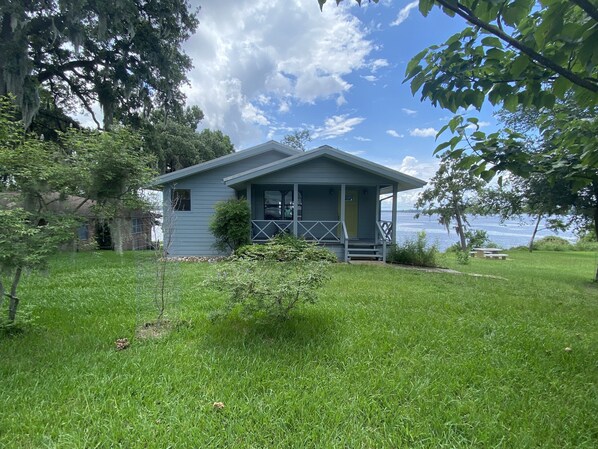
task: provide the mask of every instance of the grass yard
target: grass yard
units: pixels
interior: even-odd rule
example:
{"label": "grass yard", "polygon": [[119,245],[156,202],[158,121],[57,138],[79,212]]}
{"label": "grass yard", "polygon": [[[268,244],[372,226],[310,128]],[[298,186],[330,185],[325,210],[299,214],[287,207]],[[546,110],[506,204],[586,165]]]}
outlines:
{"label": "grass yard", "polygon": [[[339,264],[332,267],[332,280],[327,284],[318,303],[298,310],[290,321],[270,327],[230,321],[212,325],[205,316],[223,300],[200,285],[211,264],[172,264],[167,315],[177,326],[160,338],[136,338],[136,328],[155,317],[152,295],[154,282],[149,254],[130,253],[121,258],[110,252],[63,255],[53,261],[49,276],[27,276],[19,294],[38,320],[22,334],[0,337],[0,448],[458,448],[598,448],[598,285],[591,283],[597,254],[574,252],[514,252],[508,261],[476,260],[464,267],[447,260],[453,269],[507,278],[503,279],[417,271],[391,267]],[[114,341],[128,337],[131,347],[117,352]],[[216,401],[224,402],[224,410],[212,407]]]}

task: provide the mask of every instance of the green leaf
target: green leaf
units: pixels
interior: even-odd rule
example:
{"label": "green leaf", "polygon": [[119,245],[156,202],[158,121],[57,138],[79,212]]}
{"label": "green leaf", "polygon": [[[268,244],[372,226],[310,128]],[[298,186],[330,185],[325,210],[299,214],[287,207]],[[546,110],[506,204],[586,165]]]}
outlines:
{"label": "green leaf", "polygon": [[427,16],[433,7],[434,5],[434,0],[419,0],[419,10],[424,17],[428,17]]}
{"label": "green leaf", "polygon": [[528,57],[525,55],[521,55],[514,59],[511,65],[511,72],[515,78],[519,77],[526,69],[529,65],[530,61]]}
{"label": "green leaf", "polygon": [[511,112],[515,112],[519,103],[517,95],[510,95],[504,99],[504,108]]}
{"label": "green leaf", "polygon": [[502,44],[500,40],[496,37],[486,37],[481,40],[481,43],[485,46],[493,47],[498,48],[502,48]]}

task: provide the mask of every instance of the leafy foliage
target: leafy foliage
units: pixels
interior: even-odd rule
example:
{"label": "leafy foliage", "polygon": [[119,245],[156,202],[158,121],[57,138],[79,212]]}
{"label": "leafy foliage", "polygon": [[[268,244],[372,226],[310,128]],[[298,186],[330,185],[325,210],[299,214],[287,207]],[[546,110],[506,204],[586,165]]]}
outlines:
{"label": "leafy foliage", "polygon": [[292,133],[284,136],[282,143],[286,145],[301,151],[306,151],[307,149],[306,145],[312,140],[311,134],[309,130],[305,130],[297,131],[297,130]]}
{"label": "leafy foliage", "polygon": [[389,263],[427,267],[438,267],[438,262],[437,258],[439,252],[436,244],[429,245],[427,240],[426,233],[423,231],[418,234],[417,239],[408,239],[401,244],[392,245],[389,250],[387,257],[387,262]]}
{"label": "leafy foliage", "polygon": [[219,130],[215,131],[205,129],[199,133],[196,132],[197,127],[203,116],[203,112],[197,107],[191,107],[179,114],[168,114],[163,110],[155,111],[148,120],[143,120],[140,126],[144,141],[145,150],[156,157],[159,171],[162,174],[188,167],[202,162],[234,152],[234,147],[229,137],[225,135]]}
{"label": "leafy foliage", "polygon": [[210,224],[210,230],[215,238],[215,242],[214,246],[221,251],[234,251],[244,245],[250,243],[249,237],[251,222],[250,224],[251,217],[248,202],[244,199],[231,199],[217,203]]}
{"label": "leafy foliage", "polygon": [[[46,215],[43,224],[39,222],[37,217],[21,208],[16,208],[9,210],[0,209],[0,311],[6,296],[9,298],[7,321],[10,324],[15,322],[20,299],[17,295],[17,289],[21,276],[25,270],[37,270],[45,268],[50,255],[57,251],[60,244],[72,239],[75,226],[74,220],[69,217],[51,216]],[[10,284],[10,290],[6,290]]]}
{"label": "leafy foliage", "polygon": [[547,236],[537,241],[534,245],[534,249],[538,250],[551,251],[564,251],[570,250],[574,247],[568,240],[555,236]]}
{"label": "leafy foliage", "polygon": [[243,246],[235,251],[235,258],[250,260],[261,260],[285,262],[295,261],[299,262],[304,261],[314,261],[337,262],[337,257],[331,252],[325,248],[319,246],[315,243],[298,238],[288,234],[279,234],[264,244]]}
{"label": "leafy foliage", "polygon": [[426,17],[435,5],[451,16],[457,15],[467,20],[468,26],[441,45],[435,45],[417,54],[406,67],[406,78],[411,81],[411,89],[414,94],[421,90],[421,97],[454,112],[461,107],[475,106],[479,110],[486,98],[493,104],[513,111],[519,105],[552,108],[557,99],[562,99],[571,91],[579,105],[594,105],[598,99],[598,76],[596,51],[598,10],[592,3],[581,0],[558,0],[547,2],[536,0],[509,0],[504,2],[468,0],[420,0],[419,7],[421,13]]}
{"label": "leafy foliage", "polygon": [[186,78],[186,72],[191,66],[191,62],[181,49],[181,45],[195,29],[198,22],[187,0],[153,0],[142,2],[131,0],[120,0],[113,2],[51,0],[42,2],[3,2],[0,8],[0,55],[0,95],[10,92],[16,96],[22,111],[25,124],[29,125],[40,104],[40,87],[49,92],[55,105],[71,112],[82,106],[93,115],[92,105],[98,101],[103,109],[105,126],[128,114],[142,113],[147,114],[155,104],[177,109],[184,99],[180,89]]}
{"label": "leafy foliage", "polygon": [[236,314],[245,319],[287,319],[292,310],[301,304],[312,304],[316,302],[318,288],[322,286],[329,277],[326,272],[326,264],[322,262],[285,262],[279,263],[267,261],[257,261],[240,259],[233,262],[226,263],[219,267],[216,275],[207,280],[207,286],[227,294],[227,302],[224,307],[212,314],[212,318],[222,318]]}

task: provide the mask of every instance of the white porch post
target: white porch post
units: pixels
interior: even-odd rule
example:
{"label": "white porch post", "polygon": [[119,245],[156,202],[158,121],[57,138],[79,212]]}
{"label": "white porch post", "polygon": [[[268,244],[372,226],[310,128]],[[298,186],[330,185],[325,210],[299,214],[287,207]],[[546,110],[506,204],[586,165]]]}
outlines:
{"label": "white porch post", "polygon": [[296,238],[298,235],[298,213],[299,193],[298,184],[294,182],[293,199],[293,234]]}
{"label": "white porch post", "polygon": [[341,184],[340,205],[340,218],[341,222],[345,223],[345,214],[346,198],[345,200],[346,194],[346,186],[345,184]]}
{"label": "white porch post", "polygon": [[392,235],[391,240],[392,244],[396,244],[397,224],[397,192],[398,188],[397,183],[393,183],[392,206]]}
{"label": "white porch post", "polygon": [[246,189],[247,200],[250,212],[250,223],[249,238],[251,243],[253,239],[252,230],[253,226],[252,221],[253,217],[252,200],[252,194],[251,183],[248,183]]}
{"label": "white porch post", "polygon": [[378,184],[376,187],[376,221],[380,221],[381,219],[380,200],[380,187]]}

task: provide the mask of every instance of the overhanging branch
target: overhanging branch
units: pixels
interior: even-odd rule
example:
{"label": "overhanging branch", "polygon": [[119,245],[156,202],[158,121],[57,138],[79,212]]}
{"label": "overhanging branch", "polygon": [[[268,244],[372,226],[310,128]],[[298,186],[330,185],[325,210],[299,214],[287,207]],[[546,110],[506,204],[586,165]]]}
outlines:
{"label": "overhanging branch", "polygon": [[[438,4],[460,16],[472,24],[478,26],[483,29],[499,38],[529,57],[532,60],[552,70],[577,85],[598,94],[598,85],[595,81],[584,78],[559,65],[550,59],[542,55],[501,30],[499,28],[480,19],[470,10],[458,2],[454,3],[450,0],[435,0]],[[570,0],[574,2],[583,2],[586,0]]]}

